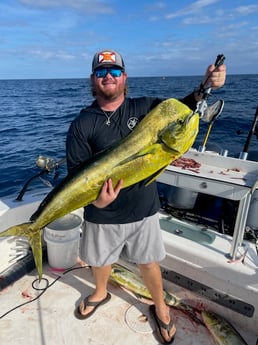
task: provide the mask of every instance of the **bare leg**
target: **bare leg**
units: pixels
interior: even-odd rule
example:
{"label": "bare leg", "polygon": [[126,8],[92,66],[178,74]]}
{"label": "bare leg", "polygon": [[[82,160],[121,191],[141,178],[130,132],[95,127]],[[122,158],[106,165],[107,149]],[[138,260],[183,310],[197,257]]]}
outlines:
{"label": "bare leg", "polygon": [[[156,313],[160,320],[167,324],[170,322],[169,307],[165,304],[163,292],[163,286],[162,277],[159,264],[155,262],[151,263],[138,265],[142,275],[145,284],[152,296],[153,301],[155,305]],[[170,341],[171,337],[174,335],[176,330],[173,326],[170,333],[170,337],[167,332],[167,331],[162,329],[162,335],[166,341]]]}
{"label": "bare leg", "polygon": [[[95,282],[96,287],[94,293],[89,297],[89,301],[95,302],[100,301],[106,297],[107,293],[107,285],[109,277],[111,270],[111,265],[106,265],[108,266],[98,267],[92,267],[93,274]],[[88,305],[85,309],[83,303],[83,301],[80,306],[80,310],[82,315],[86,315],[92,311],[94,307]]]}

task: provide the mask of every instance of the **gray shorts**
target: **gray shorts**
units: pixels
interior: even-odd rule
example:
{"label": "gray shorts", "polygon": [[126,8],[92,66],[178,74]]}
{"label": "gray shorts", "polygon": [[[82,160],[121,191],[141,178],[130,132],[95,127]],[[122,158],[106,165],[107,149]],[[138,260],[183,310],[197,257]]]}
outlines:
{"label": "gray shorts", "polygon": [[108,265],[117,262],[119,258],[138,264],[144,264],[154,262],[159,262],[163,260],[166,254],[161,234],[159,222],[159,216],[158,213],[152,216],[147,217],[140,221],[124,224],[97,224],[86,221],[84,222],[83,227],[82,238],[80,244],[80,258],[88,264],[88,265],[98,267]]}

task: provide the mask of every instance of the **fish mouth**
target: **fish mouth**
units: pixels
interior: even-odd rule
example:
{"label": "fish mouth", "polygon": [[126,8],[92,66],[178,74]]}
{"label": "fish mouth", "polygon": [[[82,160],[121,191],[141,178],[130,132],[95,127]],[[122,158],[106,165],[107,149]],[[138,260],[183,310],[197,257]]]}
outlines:
{"label": "fish mouth", "polygon": [[194,112],[192,112],[185,118],[184,123],[186,124],[190,121],[193,116],[198,115],[199,115],[199,114],[193,111]]}
{"label": "fish mouth", "polygon": [[188,116],[187,115],[185,119],[183,119],[181,123],[182,127],[183,128],[189,125],[190,121],[195,117],[198,116],[199,119],[199,114],[193,111],[194,112],[191,112]]}
{"label": "fish mouth", "polygon": [[187,116],[183,119],[179,120],[178,123],[182,126],[187,126],[191,119],[196,115],[200,116],[199,115],[199,114],[193,111],[194,112],[192,112]]}
{"label": "fish mouth", "polygon": [[192,118],[196,116],[199,116],[199,114],[193,111],[191,113],[184,118],[180,119],[179,119],[177,124],[181,126],[181,129],[188,125]]}

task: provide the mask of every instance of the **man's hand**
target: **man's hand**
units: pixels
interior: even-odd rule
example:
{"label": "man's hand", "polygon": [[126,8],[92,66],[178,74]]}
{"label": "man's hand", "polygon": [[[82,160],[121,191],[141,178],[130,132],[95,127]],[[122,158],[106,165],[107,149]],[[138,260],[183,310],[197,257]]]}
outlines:
{"label": "man's hand", "polygon": [[204,89],[210,88],[215,89],[222,87],[224,85],[226,78],[226,65],[224,64],[216,68],[215,65],[211,65],[207,68],[202,84],[201,83],[203,89],[197,89],[194,94],[194,96],[197,102],[201,100],[203,96]]}
{"label": "man's hand", "polygon": [[210,87],[213,89],[216,89],[221,87],[224,85],[226,78],[226,65],[224,64],[216,68],[215,67],[214,65],[210,65],[207,69],[204,79],[204,82],[207,78],[207,80],[204,86],[205,88]]}
{"label": "man's hand", "polygon": [[109,178],[103,185],[98,198],[92,203],[95,207],[99,208],[103,208],[107,206],[114,201],[117,197],[121,189],[123,184],[123,180],[121,179],[117,184],[115,188],[113,188],[113,186],[111,178]]}

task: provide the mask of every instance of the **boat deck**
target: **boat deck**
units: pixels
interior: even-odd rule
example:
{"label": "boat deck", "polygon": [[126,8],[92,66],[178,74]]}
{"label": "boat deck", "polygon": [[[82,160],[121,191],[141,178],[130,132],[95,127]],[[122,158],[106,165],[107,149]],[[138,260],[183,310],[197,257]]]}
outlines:
{"label": "boat deck", "polygon": [[[258,293],[257,266],[257,253],[254,243],[242,243],[246,218],[252,190],[257,189],[257,180],[258,176],[257,163],[248,162],[212,155],[205,155],[191,151],[187,157],[198,161],[202,165],[198,171],[171,166],[161,175],[160,181],[166,184],[232,200],[239,201],[238,214],[233,238],[225,235],[177,221],[172,224],[172,216],[162,220],[162,232],[168,255],[161,265],[164,279],[164,288],[182,301],[196,310],[196,314],[200,318],[200,309],[216,312],[227,319],[243,337],[248,345],[257,345],[257,297]],[[93,316],[85,320],[78,320],[73,313],[82,299],[93,292],[94,286],[91,270],[78,264],[72,270],[65,272],[54,272],[48,264],[44,263],[43,278],[39,285],[36,270],[32,271],[0,291],[0,344],[18,345],[105,345],[153,345],[160,344],[156,337],[154,322],[149,314],[149,305],[153,302],[138,298],[131,293],[115,285],[109,284],[109,288],[112,298],[110,302],[100,307]],[[174,345],[213,345],[214,341],[206,327],[192,318],[189,314],[171,307],[171,313],[177,329]],[[44,192],[36,193],[28,196],[20,203],[10,200],[0,201],[0,232],[12,225],[27,221],[44,196]],[[7,251],[12,252],[13,243],[2,239],[1,256],[8,260]],[[231,304],[239,303],[240,308],[225,305],[225,299]],[[0,260],[2,265],[0,272],[8,265],[8,261]],[[0,274],[0,285],[5,286],[4,275]],[[253,315],[245,315],[249,305]],[[178,285],[173,284],[177,279]]]}
{"label": "boat deck", "polygon": [[[139,344],[144,345],[159,344],[154,331],[155,326],[149,314],[149,305],[153,301],[140,300],[129,292],[117,286],[109,284],[109,290],[112,295],[111,301],[98,309],[93,316],[86,320],[78,320],[73,314],[81,299],[92,292],[94,287],[92,274],[90,268],[82,267],[78,264],[75,269],[67,272],[55,272],[45,263],[42,282],[38,283],[37,274],[35,270],[25,276],[0,292],[0,343],[11,345],[53,345],[62,345],[66,344],[73,345],[117,345],[123,343],[124,345]],[[176,325],[177,329],[174,345],[212,345],[213,341],[208,331],[204,326],[193,321],[190,316],[171,307],[171,314]],[[189,300],[194,297],[196,303],[197,296],[189,296],[189,292],[171,283],[166,281],[166,288],[181,298]],[[249,345],[255,345],[254,337],[246,332],[238,330]]]}

